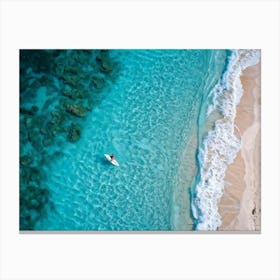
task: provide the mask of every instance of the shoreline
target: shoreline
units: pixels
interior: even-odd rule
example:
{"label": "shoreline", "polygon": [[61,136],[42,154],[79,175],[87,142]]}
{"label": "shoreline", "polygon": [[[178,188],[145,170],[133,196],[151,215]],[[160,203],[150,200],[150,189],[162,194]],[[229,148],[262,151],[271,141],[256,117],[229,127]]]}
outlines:
{"label": "shoreline", "polygon": [[261,226],[260,217],[261,210],[260,195],[261,182],[260,173],[260,156],[261,136],[260,132],[261,128],[260,124],[261,122],[261,94],[260,90],[261,78],[261,61],[257,64],[244,69],[240,78],[244,92],[236,109],[235,126],[239,129],[242,141],[241,149],[239,150],[233,163],[228,166],[225,177],[225,185],[224,192],[218,204],[218,210],[221,217],[222,223],[218,230],[223,231],[231,230],[236,231],[247,231],[245,230],[260,231]]}

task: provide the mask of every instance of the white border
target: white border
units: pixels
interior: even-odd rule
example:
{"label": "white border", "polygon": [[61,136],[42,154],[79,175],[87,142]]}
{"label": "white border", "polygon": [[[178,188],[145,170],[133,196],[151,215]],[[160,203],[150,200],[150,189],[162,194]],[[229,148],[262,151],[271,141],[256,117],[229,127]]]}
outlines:
{"label": "white border", "polygon": [[[1,126],[1,200],[0,279],[184,279],[280,279],[279,266],[280,262],[279,251],[279,203],[279,94],[279,1],[154,1],[149,2],[123,1],[29,1],[1,1],[1,98],[0,102]],[[215,235],[123,234],[19,234],[18,229],[18,52],[19,48],[258,48],[262,49],[262,233],[257,235]]]}

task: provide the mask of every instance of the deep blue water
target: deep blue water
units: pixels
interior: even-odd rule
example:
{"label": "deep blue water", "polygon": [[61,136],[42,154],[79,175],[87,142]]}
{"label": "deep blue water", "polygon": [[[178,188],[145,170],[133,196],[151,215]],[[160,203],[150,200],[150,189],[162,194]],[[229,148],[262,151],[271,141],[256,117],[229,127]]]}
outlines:
{"label": "deep blue water", "polygon": [[[53,207],[48,208],[46,215],[36,223],[35,229],[40,230],[193,230],[190,206],[190,186],[194,183],[197,172],[197,151],[203,137],[212,126],[217,116],[207,117],[207,110],[212,101],[209,93],[221,77],[227,63],[227,53],[223,50],[110,50],[110,56],[118,67],[118,74],[103,91],[101,101],[95,105],[84,121],[81,139],[76,143],[63,142],[58,150],[63,153],[59,158],[41,167],[47,175],[41,182],[49,191]],[[113,153],[121,166],[116,167],[104,159],[104,153]],[[57,149],[57,145],[44,148],[54,151]],[[84,85],[90,91],[90,86],[85,79]],[[46,97],[41,93],[41,99]]]}

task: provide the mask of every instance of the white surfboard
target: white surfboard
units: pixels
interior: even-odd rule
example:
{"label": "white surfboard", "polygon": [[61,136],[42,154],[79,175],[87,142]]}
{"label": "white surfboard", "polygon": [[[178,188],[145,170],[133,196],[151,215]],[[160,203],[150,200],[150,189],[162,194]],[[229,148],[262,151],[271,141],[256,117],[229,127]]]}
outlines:
{"label": "white surfboard", "polygon": [[119,166],[119,163],[114,159],[115,160],[111,160],[111,158],[109,154],[104,154],[104,155],[109,162],[116,166]]}

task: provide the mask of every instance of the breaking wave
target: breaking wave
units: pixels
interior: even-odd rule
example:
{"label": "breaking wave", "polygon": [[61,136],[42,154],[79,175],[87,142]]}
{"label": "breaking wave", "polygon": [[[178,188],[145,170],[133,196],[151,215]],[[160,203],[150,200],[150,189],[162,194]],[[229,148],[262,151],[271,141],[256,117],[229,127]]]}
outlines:
{"label": "breaking wave", "polygon": [[192,200],[192,214],[195,220],[195,228],[198,230],[216,230],[221,224],[221,218],[218,212],[218,202],[223,193],[224,185],[224,178],[227,167],[234,159],[241,146],[241,138],[237,127],[233,126],[236,113],[236,107],[239,102],[243,92],[240,76],[245,68],[252,66],[258,63],[260,59],[260,50],[233,50],[230,57],[227,69],[217,84],[213,89],[210,94],[213,100],[213,104],[208,108],[208,116],[212,111],[217,110],[223,117],[216,121],[214,129],[208,132],[199,148],[198,157],[199,171],[195,188]]}

